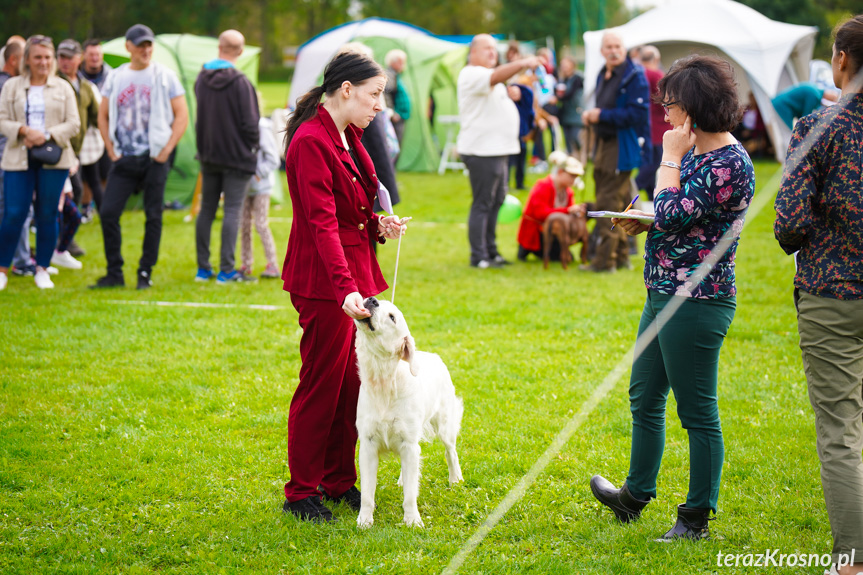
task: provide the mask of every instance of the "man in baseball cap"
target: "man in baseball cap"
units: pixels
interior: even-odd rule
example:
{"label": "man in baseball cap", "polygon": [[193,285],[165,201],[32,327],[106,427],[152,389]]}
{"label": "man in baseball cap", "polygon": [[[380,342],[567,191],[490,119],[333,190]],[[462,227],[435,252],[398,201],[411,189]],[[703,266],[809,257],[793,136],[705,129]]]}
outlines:
{"label": "man in baseball cap", "polygon": [[126,31],[126,48],[130,55],[130,62],[115,69],[104,83],[97,122],[108,154],[114,164],[107,181],[100,214],[108,273],[90,288],[124,287],[121,226],[120,219],[128,199],[137,188],[142,187],[146,221],[142,253],[137,274],[137,289],[148,289],[152,284],[152,272],[158,258],[162,229],[162,214],[165,186],[170,167],[169,159],[188,125],[188,111],[185,98],[185,91],[176,74],[170,69],[152,61],[154,46],[154,36],[151,28],[138,23]]}
{"label": "man in baseball cap", "polygon": [[80,43],[73,39],[66,39],[61,42],[57,48],[57,55],[73,58],[73,57],[82,55],[83,51]]}
{"label": "man in baseball cap", "polygon": [[148,26],[141,24],[135,24],[128,29],[125,37],[127,41],[132,43],[134,46],[138,46],[144,42],[154,42],[154,33]]}

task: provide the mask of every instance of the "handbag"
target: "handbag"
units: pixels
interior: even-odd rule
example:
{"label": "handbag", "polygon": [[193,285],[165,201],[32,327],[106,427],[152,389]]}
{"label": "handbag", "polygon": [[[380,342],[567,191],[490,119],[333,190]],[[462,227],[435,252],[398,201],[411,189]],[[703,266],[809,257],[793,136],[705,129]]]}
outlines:
{"label": "handbag", "polygon": [[60,160],[63,149],[53,141],[50,140],[39,146],[35,146],[29,150],[30,158],[45,165],[56,165]]}
{"label": "handbag", "polygon": [[[29,149],[28,156],[32,160],[40,162],[45,165],[54,165],[58,163],[62,155],[63,149],[55,141],[49,140],[39,146],[35,146]],[[29,117],[29,88],[25,92],[25,123]]]}

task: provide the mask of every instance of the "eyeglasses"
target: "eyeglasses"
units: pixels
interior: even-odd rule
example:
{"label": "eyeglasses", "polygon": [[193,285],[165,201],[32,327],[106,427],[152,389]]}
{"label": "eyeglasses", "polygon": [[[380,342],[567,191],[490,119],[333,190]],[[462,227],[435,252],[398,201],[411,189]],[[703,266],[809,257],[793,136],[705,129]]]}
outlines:
{"label": "eyeglasses", "polygon": [[678,104],[678,101],[674,101],[670,102],[661,104],[662,108],[663,108],[665,113],[668,114],[669,112],[669,107]]}
{"label": "eyeglasses", "polygon": [[47,36],[41,35],[35,35],[28,38],[28,42],[32,45],[42,45],[53,46],[53,42],[52,38]]}

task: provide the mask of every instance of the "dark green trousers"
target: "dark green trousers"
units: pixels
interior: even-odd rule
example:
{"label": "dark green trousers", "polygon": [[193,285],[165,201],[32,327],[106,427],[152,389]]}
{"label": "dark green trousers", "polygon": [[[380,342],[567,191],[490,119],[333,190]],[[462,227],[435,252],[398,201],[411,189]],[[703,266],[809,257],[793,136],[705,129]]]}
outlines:
{"label": "dark green trousers", "polygon": [[[649,289],[638,332],[639,336],[658,329],[658,334],[634,361],[629,390],[633,425],[630,467],[627,485],[636,498],[644,500],[656,497],[656,481],[665,446],[665,420],[668,392],[672,389],[678,406],[678,413],[682,426],[688,432],[690,448],[690,479],[686,507],[716,510],[724,453],[724,446],[717,403],[718,365],[720,350],[736,309],[736,298],[709,300],[663,295]],[[671,303],[682,304],[672,316],[659,325],[655,321],[662,310]]]}

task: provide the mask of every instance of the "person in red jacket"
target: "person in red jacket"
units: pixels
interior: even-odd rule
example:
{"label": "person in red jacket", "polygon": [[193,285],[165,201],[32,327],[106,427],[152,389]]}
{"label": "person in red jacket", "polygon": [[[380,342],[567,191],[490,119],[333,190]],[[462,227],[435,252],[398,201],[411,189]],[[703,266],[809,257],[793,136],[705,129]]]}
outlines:
{"label": "person in red jacket", "polygon": [[291,477],[285,488],[284,510],[308,521],[333,521],[332,512],[320,501],[344,502],[359,511],[361,494],[356,487],[355,451],[357,439],[355,424],[359,384],[354,346],[355,328],[353,320],[371,316],[363,305],[364,298],[376,295],[388,288],[373,252],[374,243],[398,238],[405,228],[395,216],[380,217],[372,211],[379,185],[373,163],[360,141],[363,130],[382,109],[379,102],[386,83],[386,73],[373,60],[353,52],[337,55],[326,67],[322,86],[315,87],[299,99],[286,131],[286,170],[293,210],[293,220],[283,271],[284,290],[289,292],[303,332],[300,344],[301,367],[298,386],[292,398],[288,423],[288,460]]}
{"label": "person in red jacket", "polygon": [[[573,195],[572,186],[577,183],[582,185],[580,178],[584,173],[583,165],[576,159],[559,150],[549,155],[548,160],[552,168],[552,174],[536,182],[528,198],[523,214],[518,234],[519,247],[517,256],[520,261],[526,261],[527,256],[532,253],[541,259],[543,255],[542,236],[542,225],[552,212],[571,213],[583,212],[585,206],[573,204]],[[561,248],[556,241],[550,252],[551,259],[555,261],[559,260]]]}

